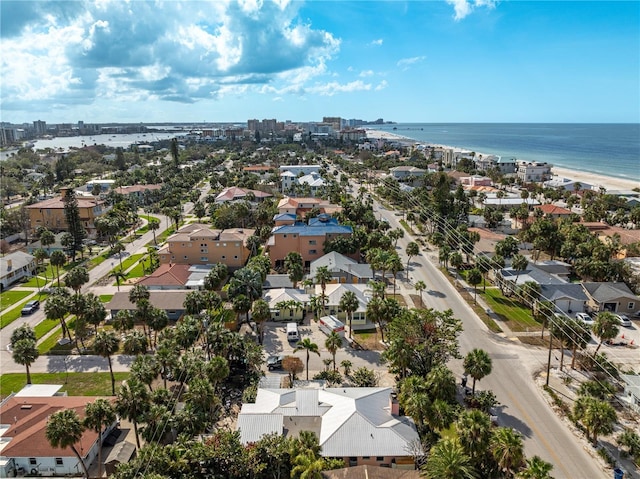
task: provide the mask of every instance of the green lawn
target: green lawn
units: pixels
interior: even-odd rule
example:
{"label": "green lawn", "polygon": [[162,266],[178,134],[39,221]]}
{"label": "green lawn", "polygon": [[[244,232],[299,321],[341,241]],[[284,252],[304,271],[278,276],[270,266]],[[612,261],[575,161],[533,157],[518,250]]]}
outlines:
{"label": "green lawn", "polygon": [[103,295],[99,295],[99,298],[102,303],[107,303],[112,299],[114,295],[112,294],[107,294]]}
{"label": "green lawn", "polygon": [[0,293],[0,310],[4,310],[6,308],[13,305],[26,297],[33,293],[28,291],[16,291],[8,290]]}
{"label": "green lawn", "polygon": [[[34,288],[38,288],[38,285],[41,289],[46,283],[45,279],[42,273],[38,275],[39,277],[37,281],[35,276],[31,278],[27,281],[21,284],[21,286],[26,287]],[[53,279],[49,276],[47,279],[49,282]]]}
{"label": "green lawn", "polygon": [[[21,310],[28,301],[24,301],[16,307],[9,311],[5,312],[0,315],[0,330],[6,326],[17,319],[21,317]],[[45,299],[48,295],[44,293],[39,293],[33,298],[41,301]]]}
{"label": "green lawn", "polygon": [[55,319],[46,319],[35,326],[34,330],[36,335],[36,339],[38,340],[46,335],[50,331],[60,324],[59,320]]}
{"label": "green lawn", "polygon": [[[161,234],[156,236],[157,243],[160,244],[164,242],[167,238],[175,232],[175,230],[174,226],[171,226]],[[147,246],[151,246],[153,245],[153,241],[152,241],[147,244]]]}
{"label": "green lawn", "polygon": [[[32,373],[31,375],[33,384],[59,384],[63,385],[61,391],[66,392],[70,396],[111,396],[111,377],[109,372],[99,373],[70,373],[61,372],[57,373]],[[23,388],[26,384],[26,373],[13,373],[0,375],[0,396],[4,398],[12,392],[17,392]],[[126,380],[129,376],[129,372],[116,372],[114,374],[116,381],[116,389],[122,381]]]}
{"label": "green lawn", "polygon": [[503,320],[508,322],[509,328],[513,331],[539,330],[541,326],[533,317],[529,308],[523,306],[513,297],[504,297],[498,288],[489,288],[484,293],[480,287],[477,294],[483,297],[491,310]]}

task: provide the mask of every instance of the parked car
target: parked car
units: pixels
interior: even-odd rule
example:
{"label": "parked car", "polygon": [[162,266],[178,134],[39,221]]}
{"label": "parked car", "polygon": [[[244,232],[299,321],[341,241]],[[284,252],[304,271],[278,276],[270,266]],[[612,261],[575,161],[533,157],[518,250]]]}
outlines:
{"label": "parked car", "polygon": [[25,304],[21,311],[22,316],[23,315],[28,315],[32,314],[39,309],[40,304],[38,300],[32,300]]}
{"label": "parked car", "polygon": [[631,327],[632,325],[631,321],[630,320],[626,315],[622,314],[616,314],[616,318],[617,317],[619,321],[621,326],[626,327]]}
{"label": "parked car", "polygon": [[267,360],[267,366],[270,371],[276,369],[282,369],[282,364],[284,357],[283,355],[280,355],[276,356],[269,356]]}
{"label": "parked car", "polygon": [[576,316],[576,319],[584,324],[588,325],[592,325],[594,322],[593,318],[586,313],[576,313],[575,318]]}

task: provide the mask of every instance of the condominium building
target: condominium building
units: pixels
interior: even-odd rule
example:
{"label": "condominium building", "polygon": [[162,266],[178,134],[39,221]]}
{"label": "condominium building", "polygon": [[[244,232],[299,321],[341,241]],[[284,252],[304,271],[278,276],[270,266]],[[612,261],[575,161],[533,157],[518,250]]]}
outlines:
{"label": "condominium building", "polygon": [[255,233],[253,229],[241,229],[237,228],[222,230],[212,229],[207,225],[195,223],[183,227],[167,239],[167,245],[158,252],[161,264],[206,264],[225,263],[229,269],[241,268],[246,263],[250,252],[246,245],[246,240]]}
{"label": "condominium building", "polygon": [[[49,199],[30,205],[26,206],[29,214],[31,229],[33,233],[37,228],[42,226],[54,232],[62,232],[68,230],[68,225],[66,219],[64,208],[64,198],[69,190],[61,188],[61,196]],[[88,237],[95,238],[97,231],[94,222],[97,217],[109,211],[110,207],[104,202],[96,198],[89,198],[77,197],[77,202],[80,219],[87,233]]]}

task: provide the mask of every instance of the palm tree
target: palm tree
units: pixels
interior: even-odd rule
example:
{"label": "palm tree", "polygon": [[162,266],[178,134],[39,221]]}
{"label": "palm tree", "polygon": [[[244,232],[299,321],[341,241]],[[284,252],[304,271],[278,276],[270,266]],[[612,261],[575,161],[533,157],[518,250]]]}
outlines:
{"label": "palm tree", "polygon": [[[58,319],[61,325],[63,336],[67,336],[71,341],[71,335],[68,327],[64,319],[69,311],[69,302],[67,297],[63,294],[53,294],[49,296],[44,307],[46,319]],[[64,290],[66,293],[68,296],[68,290]],[[61,292],[62,290],[57,290]]]}
{"label": "palm tree", "polygon": [[134,318],[131,312],[127,310],[119,310],[115,317],[113,320],[113,327],[116,331],[120,332],[124,332],[129,330],[133,328],[134,324]]}
{"label": "palm tree", "polygon": [[47,251],[50,256],[51,254],[50,245],[54,244],[55,242],[55,235],[49,230],[45,228],[40,232],[40,240],[41,244],[43,247],[47,247]]}
{"label": "palm tree", "polygon": [[475,465],[481,465],[484,461],[489,450],[492,426],[489,416],[483,412],[477,409],[464,410],[460,415],[456,423],[456,428],[460,442],[466,453],[471,457],[472,461]]}
{"label": "palm tree", "polygon": [[473,286],[474,286],[474,303],[478,302],[477,301],[477,286],[482,280],[482,274],[478,268],[474,268],[469,270],[467,274],[467,282]]}
{"label": "palm tree", "polygon": [[240,320],[240,315],[245,312],[246,316],[246,321],[249,322],[249,311],[251,310],[252,302],[250,298],[243,294],[239,294],[234,296],[232,301],[233,305],[233,309],[237,315],[237,319]]}
{"label": "palm tree", "polygon": [[504,472],[510,477],[514,474],[514,472],[520,469],[524,462],[524,448],[521,435],[512,428],[504,427],[499,427],[494,430],[490,441],[491,449],[491,453],[501,469]]}
{"label": "palm tree", "polygon": [[131,376],[148,386],[150,392],[153,392],[152,385],[153,381],[157,378],[160,373],[160,368],[154,356],[144,354],[136,356],[136,357],[131,366]]}
{"label": "palm tree", "polygon": [[472,393],[475,394],[475,390],[476,380],[480,380],[484,377],[491,373],[492,367],[492,361],[487,352],[481,349],[475,348],[467,354],[463,361],[463,365],[465,373],[471,376],[473,379]]}
{"label": "palm tree", "polygon": [[299,281],[301,281],[304,275],[303,259],[300,253],[293,251],[287,254],[284,260],[284,264],[285,270],[293,284],[293,287],[296,288]]}
{"label": "palm tree", "polygon": [[234,297],[239,294],[243,294],[249,298],[252,302],[262,296],[262,289],[263,279],[259,270],[248,267],[239,269],[235,272],[229,283],[229,297]]}
{"label": "palm tree", "polygon": [[350,374],[351,369],[353,365],[351,361],[347,359],[341,361],[341,366],[344,370],[344,373],[347,378]]}
{"label": "palm tree", "polygon": [[114,244],[114,245],[111,250],[112,255],[113,254],[117,254],[119,259],[120,269],[121,273],[123,269],[122,262],[122,254],[126,249],[124,245],[119,241]]}
{"label": "palm tree", "polygon": [[420,303],[421,309],[423,306],[423,300],[422,291],[426,289],[426,285],[424,281],[420,280],[416,282],[414,287],[419,294],[420,296]]}
{"label": "palm tree", "polygon": [[112,387],[112,395],[115,395],[115,378],[112,366],[111,356],[117,352],[119,348],[119,339],[113,331],[99,331],[96,335],[93,347],[96,353],[101,356],[107,358],[110,371]]}
{"label": "palm tree", "polygon": [[12,357],[15,362],[26,367],[27,384],[31,384],[30,366],[40,356],[34,339],[26,338],[17,340],[15,343],[12,343]]}
{"label": "palm tree", "polygon": [[518,473],[516,477],[519,479],[553,479],[550,473],[553,469],[553,465],[543,460],[539,456],[535,455],[526,461],[526,467]]}
{"label": "palm tree", "polygon": [[129,378],[120,388],[117,394],[116,410],[119,415],[132,422],[136,439],[137,448],[140,449],[140,444],[138,428],[138,422],[142,417],[147,408],[149,399],[149,393],[143,384],[134,378]]}
{"label": "palm tree", "polygon": [[451,264],[455,269],[456,279],[456,285],[458,280],[459,270],[462,267],[463,263],[463,258],[461,254],[457,251],[451,253],[449,260]]}
{"label": "palm tree", "polygon": [[359,306],[359,302],[356,294],[352,291],[346,291],[341,298],[339,302],[339,306],[347,315],[349,319],[349,338],[352,339],[352,327],[353,313],[357,310]]}
{"label": "palm tree", "polygon": [[325,342],[325,346],[332,356],[333,366],[333,370],[336,371],[336,354],[338,350],[342,345],[342,338],[333,330],[328,337]]}
{"label": "palm tree", "polygon": [[309,361],[311,352],[320,356],[319,348],[317,344],[312,342],[310,338],[305,338],[298,342],[293,352],[297,352],[302,350],[306,350],[306,379],[309,380]]}
{"label": "palm tree", "polygon": [[514,288],[517,287],[517,283],[520,272],[525,270],[528,266],[528,262],[527,258],[520,254],[515,254],[512,258],[511,266],[514,271],[516,271],[516,277],[514,283]]}
{"label": "palm tree", "polygon": [[156,230],[159,229],[160,225],[160,221],[156,218],[150,218],[148,222],[148,227],[153,233],[154,245],[157,245],[156,234]]}
{"label": "palm tree", "polygon": [[61,250],[57,250],[50,254],[50,264],[56,267],[57,281],[58,287],[60,287],[60,282],[59,267],[64,265],[66,262],[66,256]]}
{"label": "palm tree", "polygon": [[[40,292],[39,281],[39,271],[40,267],[45,259],[49,257],[46,251],[42,248],[38,248],[32,253],[35,258],[37,266],[36,273],[35,275],[38,289]],[[48,279],[46,275],[46,268],[45,271],[45,284]]]}
{"label": "palm tree", "polygon": [[294,467],[291,471],[291,478],[308,479],[322,479],[321,471],[325,470],[325,461],[316,455],[311,451],[305,449],[293,458]]}
{"label": "palm tree", "polygon": [[457,440],[447,439],[441,439],[432,447],[427,461],[422,468],[424,477],[431,479],[477,479],[478,475],[474,467],[472,466],[470,457],[466,454],[463,448]]}
{"label": "palm tree", "polygon": [[144,333],[139,330],[134,330],[124,336],[123,345],[123,350],[125,354],[137,356],[141,354],[145,354],[149,347],[149,342],[147,337]]}
{"label": "palm tree", "polygon": [[320,266],[316,271],[315,280],[316,284],[320,284],[321,290],[322,311],[324,315],[324,306],[326,303],[326,288],[327,284],[331,281],[333,277],[327,266]]}
{"label": "palm tree", "polygon": [[75,446],[81,439],[85,428],[77,413],[74,409],[66,409],[52,413],[47,422],[45,433],[46,438],[52,447],[63,449],[69,447],[76,456],[84,472],[84,477],[89,477],[85,463]]}
{"label": "palm tree", "polygon": [[587,434],[587,439],[591,435],[593,446],[597,447],[598,434],[610,434],[617,420],[617,415],[615,410],[608,402],[589,396],[580,396],[574,405],[574,417],[581,421],[585,426]]}
{"label": "palm tree", "polygon": [[598,313],[595,319],[592,330],[595,336],[600,339],[599,343],[594,353],[594,358],[595,358],[603,342],[613,339],[619,334],[619,320],[614,314],[603,310],[602,312]]}
{"label": "palm tree", "polygon": [[118,291],[120,291],[119,289],[121,282],[127,279],[127,275],[120,270],[114,270],[107,276],[116,280],[117,288]]}
{"label": "palm tree", "polygon": [[89,281],[89,274],[87,269],[83,266],[76,266],[68,272],[65,278],[65,286],[69,287],[75,291],[76,295],[78,295],[83,285]]}
{"label": "palm tree", "polygon": [[96,399],[96,401],[85,406],[85,414],[84,423],[85,427],[90,428],[98,434],[98,477],[102,477],[102,432],[105,427],[111,425],[116,419],[116,415],[115,410],[111,402],[104,399]]}
{"label": "palm tree", "polygon": [[149,291],[147,287],[143,285],[137,284],[130,290],[128,295],[129,301],[137,305],[141,299],[149,300],[150,296]]}
{"label": "palm tree", "polygon": [[271,317],[271,313],[269,305],[264,299],[258,299],[253,303],[252,308],[252,318],[256,323],[260,342],[261,344],[263,339],[264,333],[264,325]]}
{"label": "palm tree", "polygon": [[486,273],[491,270],[492,266],[492,259],[485,255],[480,255],[476,257],[476,267],[481,273],[483,277],[483,291],[486,291]]}
{"label": "palm tree", "polygon": [[420,252],[418,243],[412,241],[412,242],[408,243],[405,252],[407,256],[407,264],[406,268],[407,272],[407,281],[409,277],[409,269],[410,261],[413,256],[417,256]]}

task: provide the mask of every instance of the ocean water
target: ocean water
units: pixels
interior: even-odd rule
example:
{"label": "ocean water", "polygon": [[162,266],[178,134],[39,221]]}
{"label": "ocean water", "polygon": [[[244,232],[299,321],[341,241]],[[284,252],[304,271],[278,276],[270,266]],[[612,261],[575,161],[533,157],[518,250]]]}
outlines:
{"label": "ocean water", "polygon": [[417,141],[458,147],[484,154],[492,154],[508,157],[514,157],[520,160],[547,162],[560,167],[638,181],[640,184],[640,124],[521,124],[507,123],[503,124],[459,123],[399,123],[401,124],[375,126],[374,128],[410,138]]}

